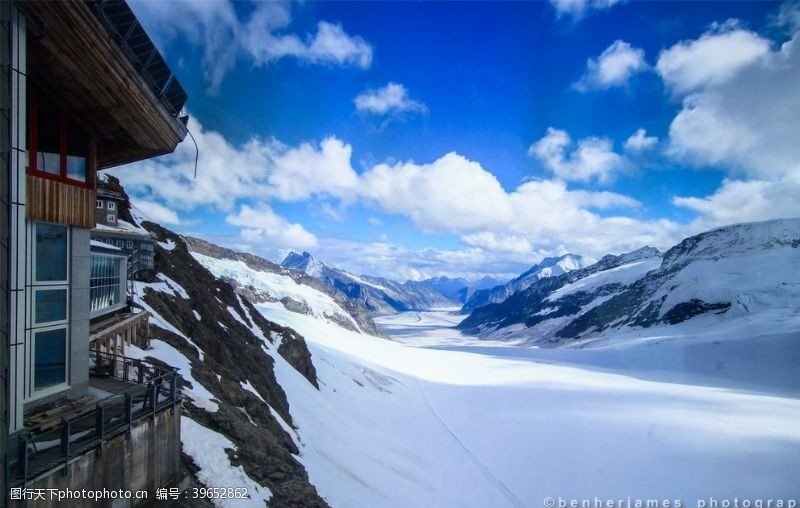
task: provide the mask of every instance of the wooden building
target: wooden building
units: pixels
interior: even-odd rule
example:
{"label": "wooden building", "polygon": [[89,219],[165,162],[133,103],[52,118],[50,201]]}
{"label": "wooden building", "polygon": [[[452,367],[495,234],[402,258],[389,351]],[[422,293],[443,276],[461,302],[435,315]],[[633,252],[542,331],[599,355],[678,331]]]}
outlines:
{"label": "wooden building", "polygon": [[[30,430],[25,419],[38,407],[72,403],[85,397],[89,386],[89,344],[92,313],[93,255],[116,256],[91,251],[90,230],[96,226],[97,171],[172,152],[187,134],[186,119],[181,113],[187,95],[123,0],[68,0],[57,2],[14,0],[0,2],[0,108],[2,115],[0,130],[0,209],[0,310],[0,355],[2,382],[0,454],[4,464],[1,489],[5,494],[28,453]],[[69,427],[65,468],[69,468]],[[22,481],[28,483],[27,469]]]}

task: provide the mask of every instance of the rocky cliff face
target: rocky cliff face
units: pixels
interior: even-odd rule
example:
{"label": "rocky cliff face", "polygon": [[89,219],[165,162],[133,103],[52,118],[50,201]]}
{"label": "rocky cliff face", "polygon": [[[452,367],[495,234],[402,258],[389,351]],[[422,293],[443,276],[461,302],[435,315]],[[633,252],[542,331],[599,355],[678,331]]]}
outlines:
{"label": "rocky cliff face", "polygon": [[[247,299],[240,296],[230,284],[215,277],[192,257],[187,244],[182,237],[156,224],[144,221],[141,225],[157,238],[155,282],[137,284],[137,299],[141,306],[153,313],[152,334],[161,345],[160,351],[178,351],[171,356],[189,362],[182,370],[186,394],[184,414],[202,426],[222,436],[234,445],[226,450],[231,468],[241,468],[248,477],[271,492],[270,506],[321,507],[327,505],[310,483],[306,470],[295,457],[300,451],[287,430],[292,426],[292,418],[286,396],[275,375],[274,368],[277,354],[303,375],[310,385],[317,386],[316,372],[303,337],[295,332],[264,319]],[[152,356],[155,361],[171,361],[156,349],[142,352],[143,356]],[[189,455],[183,455],[189,469],[196,472],[200,469]],[[195,394],[206,393],[205,400]]]}

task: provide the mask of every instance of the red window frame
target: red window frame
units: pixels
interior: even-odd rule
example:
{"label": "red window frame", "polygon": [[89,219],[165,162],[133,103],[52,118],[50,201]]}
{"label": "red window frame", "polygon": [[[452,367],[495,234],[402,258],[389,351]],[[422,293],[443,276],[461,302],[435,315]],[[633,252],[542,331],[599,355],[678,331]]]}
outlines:
{"label": "red window frame", "polygon": [[37,127],[38,109],[40,90],[34,86],[30,86],[28,91],[29,99],[28,124],[29,135],[28,144],[29,157],[27,169],[28,173],[39,177],[75,186],[87,188],[94,188],[95,167],[93,154],[94,146],[93,140],[88,136],[86,151],[86,168],[85,181],[72,179],[67,176],[67,133],[70,120],[65,111],[59,110],[59,122],[60,158],[59,175],[38,169],[37,163],[37,142],[38,132]]}

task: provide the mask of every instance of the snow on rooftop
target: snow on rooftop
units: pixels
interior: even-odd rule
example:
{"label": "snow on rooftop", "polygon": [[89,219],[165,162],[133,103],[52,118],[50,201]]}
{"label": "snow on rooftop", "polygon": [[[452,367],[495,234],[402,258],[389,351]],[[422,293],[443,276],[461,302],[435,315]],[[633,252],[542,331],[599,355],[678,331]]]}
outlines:
{"label": "snow on rooftop", "polygon": [[94,247],[104,249],[118,251],[123,250],[118,247],[111,245],[107,243],[92,239],[91,241],[90,239],[90,247]]}

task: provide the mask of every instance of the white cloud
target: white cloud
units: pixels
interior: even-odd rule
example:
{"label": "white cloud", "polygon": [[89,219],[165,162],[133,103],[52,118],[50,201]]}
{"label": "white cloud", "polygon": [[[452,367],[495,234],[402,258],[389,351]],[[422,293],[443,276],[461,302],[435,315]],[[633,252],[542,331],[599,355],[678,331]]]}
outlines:
{"label": "white cloud", "polygon": [[645,52],[641,49],[632,47],[629,43],[617,39],[596,59],[591,58],[587,60],[587,69],[581,79],[575,84],[575,88],[580,91],[586,91],[594,89],[605,89],[625,84],[632,75],[648,68],[645,58]]}
{"label": "white cloud", "polygon": [[315,194],[328,194],[342,197],[356,190],[357,176],[351,165],[352,147],[333,137],[322,140],[318,147],[309,143],[303,143],[299,147],[286,150],[275,156],[271,162],[267,180],[270,187],[269,194],[284,201],[293,201],[304,200]]}
{"label": "white cloud", "polygon": [[[735,53],[736,45],[713,45],[720,53],[703,50],[693,57],[685,57],[684,61],[693,63],[679,72],[664,75],[669,84],[679,90],[693,89],[682,100],[682,108],[669,127],[669,153],[678,160],[699,166],[717,166],[740,176],[745,174],[756,179],[778,179],[800,169],[800,145],[797,134],[800,128],[800,31],[794,33],[793,39],[770,51],[771,43],[750,32],[736,30],[732,32],[703,34],[697,41],[679,43],[679,53],[718,41],[729,41],[732,36],[751,42],[743,44],[749,48]],[[703,65],[712,70],[702,70]]]}
{"label": "white cloud", "polygon": [[267,246],[271,248],[304,249],[316,246],[318,242],[317,237],[305,229],[301,224],[291,223],[279,216],[267,205],[262,203],[253,208],[247,205],[242,205],[238,213],[226,216],[226,222],[232,225],[241,227],[240,233],[241,241],[248,244],[258,246]]}
{"label": "white cloud", "polygon": [[240,19],[231,0],[218,1],[192,0],[181,2],[179,9],[172,3],[141,0],[132,2],[133,9],[148,31],[162,48],[172,39],[183,37],[193,44],[201,47],[203,52],[203,72],[211,93],[217,93],[226,73],[232,69],[240,56],[247,56],[255,66],[267,65],[280,59],[289,57],[315,64],[349,66],[365,69],[371,67],[373,47],[361,37],[347,34],[341,25],[323,21],[318,22],[315,32],[302,36],[295,33],[286,32],[292,21],[291,4],[287,2],[259,2],[246,19]]}
{"label": "white cloud", "polygon": [[270,17],[271,11],[275,10],[276,4],[267,4],[257,9],[245,26],[239,40],[244,51],[249,54],[257,65],[265,65],[285,57],[293,57],[310,63],[352,66],[365,69],[370,67],[372,60],[372,47],[363,38],[346,34],[341,25],[322,21],[318,22],[316,33],[307,35],[305,41],[295,34],[279,35],[272,33],[274,22]]}
{"label": "white cloud", "polygon": [[[540,180],[526,182],[510,192],[505,190],[494,175],[476,162],[451,152],[429,164],[402,163],[393,165],[379,164],[360,176],[359,188],[362,199],[368,203],[375,203],[385,212],[409,217],[423,231],[442,233],[459,233],[466,244],[483,250],[522,251],[524,246],[518,239],[525,238],[534,249],[551,250],[562,244],[577,252],[595,256],[648,244],[667,246],[680,228],[669,221],[646,221],[620,216],[604,217],[591,210],[640,207],[640,202],[622,194],[568,189],[567,184],[559,180]],[[488,230],[495,238],[485,235]]]}
{"label": "white cloud", "polygon": [[517,235],[495,235],[495,233],[490,231],[485,231],[461,236],[461,241],[466,245],[474,247],[479,247],[485,250],[496,252],[523,253],[528,253],[532,252],[532,247],[529,241],[525,237]]}
{"label": "white cloud", "polygon": [[[571,251],[594,256],[629,250],[647,243],[662,247],[677,239],[679,227],[668,221],[641,220],[623,215],[602,216],[599,211],[616,214],[641,206],[635,199],[617,193],[569,189],[563,180],[529,181],[510,191],[503,188],[493,173],[463,156],[452,152],[428,163],[381,163],[358,173],[352,168],[352,147],[336,138],[290,147],[275,140],[252,139],[237,147],[217,133],[206,130],[192,117],[189,124],[201,150],[198,178],[194,178],[194,145],[181,144],[175,154],[112,170],[135,199],[159,203],[168,208],[187,211],[202,208],[227,212],[227,222],[241,231],[231,243],[253,245],[262,250],[282,246],[301,248],[313,246],[317,238],[303,227],[276,215],[267,203],[271,201],[298,202],[308,201],[314,206],[344,207],[355,200],[380,212],[410,218],[421,231],[461,235],[473,254],[479,251],[488,259],[490,251],[513,257],[526,251],[546,254],[562,244]],[[566,164],[585,163],[591,152],[584,141]]]}
{"label": "white cloud", "polygon": [[359,189],[363,199],[376,204],[385,212],[407,216],[423,231],[461,234],[464,243],[478,249],[487,251],[520,252],[524,250],[523,237],[535,250],[550,251],[562,244],[574,252],[596,256],[633,249],[646,244],[666,247],[679,238],[680,228],[677,224],[663,220],[643,220],[622,216],[602,216],[592,210],[603,210],[640,207],[638,201],[618,193],[570,190],[565,182],[558,180],[528,181],[510,192],[503,189],[494,175],[479,164],[452,152],[431,163],[422,165],[411,163],[377,166],[363,174]]}
{"label": "white cloud", "polygon": [[774,21],[776,26],[787,28],[790,32],[794,32],[800,30],[800,3],[788,1],[783,3]]}
{"label": "white cloud", "polygon": [[614,173],[626,168],[626,161],[622,156],[614,152],[611,139],[596,137],[589,137],[579,140],[571,153],[567,153],[572,143],[570,136],[564,131],[550,127],[545,136],[529,147],[529,155],[534,156],[540,160],[546,168],[553,172],[559,178],[569,181],[579,181],[586,182],[594,179],[601,183],[608,183],[613,179]]}
{"label": "white cloud", "polygon": [[555,8],[556,13],[559,18],[564,17],[570,17],[576,20],[580,19],[591,11],[596,10],[605,10],[610,8],[621,1],[619,0],[550,0],[551,5]]}
{"label": "white cloud", "polygon": [[357,111],[371,114],[380,115],[410,112],[423,113],[427,111],[426,106],[422,103],[411,99],[405,86],[401,84],[391,82],[381,88],[368,90],[355,97],[354,101]]}
{"label": "white cloud", "polygon": [[476,162],[470,161],[457,153],[449,153],[429,164],[401,163],[392,165],[380,164],[364,173],[359,184],[359,194],[368,201],[377,203],[386,212],[408,216],[422,229],[430,231],[458,231],[491,228],[512,221],[513,214],[505,191],[492,173],[486,171]]}
{"label": "white cloud", "polygon": [[135,206],[140,215],[141,215],[147,220],[166,225],[180,225],[182,222],[180,218],[176,212],[160,203],[153,201],[141,199],[142,200],[136,200]]}
{"label": "white cloud", "polygon": [[726,179],[721,186],[711,195],[704,197],[675,197],[672,202],[677,206],[688,208],[700,214],[693,224],[693,230],[700,231],[727,224],[781,218],[800,217],[800,174],[773,181],[757,180],[740,180]]}
{"label": "white cloud", "polygon": [[318,144],[303,143],[296,147],[289,147],[273,139],[265,140],[253,138],[239,146],[233,145],[217,132],[206,130],[194,117],[190,117],[189,126],[197,142],[200,154],[196,178],[194,178],[195,146],[188,142],[181,143],[173,154],[109,170],[124,181],[127,188],[141,200],[158,201],[172,208],[191,210],[201,206],[208,206],[224,211],[231,211],[237,199],[247,198],[298,201],[322,194],[343,197],[353,193],[357,183],[357,176],[351,165],[351,147],[336,138],[327,138]]}
{"label": "white cloud", "polygon": [[635,152],[644,151],[654,147],[658,142],[658,138],[654,136],[647,136],[645,128],[639,128],[636,132],[629,137],[624,144],[625,150]]}
{"label": "white cloud", "polygon": [[668,86],[677,93],[685,93],[701,87],[723,83],[734,77],[739,71],[763,58],[770,50],[770,42],[753,32],[737,27],[733,21],[722,25],[716,26],[696,40],[683,41],[661,52],[656,65],[656,70]]}
{"label": "white cloud", "polygon": [[197,178],[193,178],[195,165],[195,146],[189,141],[182,142],[172,154],[109,170],[111,174],[119,177],[138,199],[156,200],[172,208],[190,210],[200,206],[211,206],[227,212],[232,208],[236,198],[269,194],[269,187],[267,181],[268,169],[281,148],[275,141],[262,141],[255,138],[238,147],[231,144],[220,133],[205,130],[195,118],[190,117],[188,125],[197,142],[200,153]]}
{"label": "white cloud", "polygon": [[667,154],[679,161],[700,167],[716,167],[727,171],[730,175],[715,192],[706,196],[676,196],[672,204],[695,212],[697,216],[688,227],[688,232],[697,232],[725,224],[800,216],[800,145],[796,134],[800,131],[800,42],[800,25],[794,24],[793,10],[784,5],[775,23],[795,30],[790,40],[780,45],[742,28],[734,21],[714,26],[695,40],[681,42],[661,53],[657,68],[670,91],[681,100],[681,109],[670,125]]}

